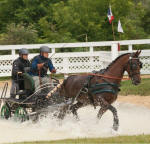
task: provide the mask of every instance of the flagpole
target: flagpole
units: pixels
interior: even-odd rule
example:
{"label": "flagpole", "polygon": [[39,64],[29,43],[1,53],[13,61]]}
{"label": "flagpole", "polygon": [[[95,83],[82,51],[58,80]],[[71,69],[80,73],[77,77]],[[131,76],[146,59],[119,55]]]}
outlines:
{"label": "flagpole", "polygon": [[119,31],[119,35],[121,41],[121,33]]}
{"label": "flagpole", "polygon": [[113,38],[115,42],[115,35],[114,31],[113,20],[112,22],[112,26]]}
{"label": "flagpole", "polygon": [[[118,44],[118,51],[122,50],[121,49],[121,46],[119,42]],[[121,33],[119,31],[119,35],[121,41]]]}

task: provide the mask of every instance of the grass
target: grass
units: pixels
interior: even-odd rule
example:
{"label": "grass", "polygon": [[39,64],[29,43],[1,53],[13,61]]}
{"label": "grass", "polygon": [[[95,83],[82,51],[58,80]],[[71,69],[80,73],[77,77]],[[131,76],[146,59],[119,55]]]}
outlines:
{"label": "grass", "polygon": [[0,81],[12,80],[11,79],[11,77],[9,76],[5,77],[0,77]]}
{"label": "grass", "polygon": [[146,96],[150,96],[150,78],[143,78],[141,82],[142,83],[137,86],[133,85],[131,81],[122,81],[121,86],[121,92],[118,94],[126,96],[129,95],[135,95]]}
{"label": "grass", "polygon": [[124,143],[133,144],[139,144],[144,143],[142,144],[150,143],[150,135],[140,135],[136,136],[121,136],[106,138],[91,138],[75,139],[68,139],[64,140],[50,141],[42,141],[30,142],[26,142],[12,143],[15,144],[105,144],[107,143],[112,144],[110,143],[117,144],[126,144]]}

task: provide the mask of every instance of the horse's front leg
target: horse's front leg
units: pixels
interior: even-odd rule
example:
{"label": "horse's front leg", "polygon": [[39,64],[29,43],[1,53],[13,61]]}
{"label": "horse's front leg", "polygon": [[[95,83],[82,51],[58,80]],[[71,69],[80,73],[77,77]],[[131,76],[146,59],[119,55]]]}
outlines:
{"label": "horse's front leg", "polygon": [[113,128],[116,132],[117,131],[119,127],[119,121],[116,108],[111,105],[110,104],[108,108],[113,114],[114,119]]}
{"label": "horse's front leg", "polygon": [[101,107],[97,115],[98,118],[100,119],[105,112],[109,109],[113,114],[114,119],[113,120],[113,128],[116,132],[118,129],[119,125],[119,121],[116,108],[111,105],[101,97],[98,99],[98,101]]}
{"label": "horse's front leg", "polygon": [[98,98],[98,101],[97,99],[98,103],[101,107],[97,115],[97,118],[100,119],[104,113],[108,110],[109,105],[110,104],[106,101],[105,101],[102,97]]}
{"label": "horse's front leg", "polygon": [[66,115],[68,110],[69,110],[69,105],[66,105],[62,107],[59,111],[59,113],[57,117],[58,119],[62,119],[63,120]]}
{"label": "horse's front leg", "polygon": [[106,107],[101,107],[97,115],[97,118],[100,119],[101,119],[102,115],[109,109]]}

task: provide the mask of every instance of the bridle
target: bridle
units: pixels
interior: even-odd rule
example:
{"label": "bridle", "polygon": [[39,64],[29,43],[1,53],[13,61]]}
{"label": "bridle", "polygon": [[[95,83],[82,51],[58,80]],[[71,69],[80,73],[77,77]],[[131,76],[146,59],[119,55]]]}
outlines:
{"label": "bridle", "polygon": [[[139,64],[140,68],[142,68],[142,62],[138,59],[140,58],[135,58],[131,55],[129,58],[129,60],[126,66],[126,70],[129,63],[130,70],[129,77],[132,78],[136,75],[140,75],[140,72],[134,72],[134,70],[137,70]],[[133,62],[133,60],[137,60],[139,62],[134,63],[136,62]]]}

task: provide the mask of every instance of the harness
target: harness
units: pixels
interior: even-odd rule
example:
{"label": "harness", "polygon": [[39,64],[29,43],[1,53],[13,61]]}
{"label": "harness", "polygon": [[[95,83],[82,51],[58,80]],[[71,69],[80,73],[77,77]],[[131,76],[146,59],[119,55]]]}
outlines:
{"label": "harness", "polygon": [[117,87],[119,87],[117,84],[113,83],[101,83],[99,84],[95,84],[91,85],[91,88],[90,86],[89,91],[93,94],[108,93],[117,94],[119,90],[120,91],[121,90]]}
{"label": "harness", "polygon": [[114,83],[111,83],[107,81],[103,82],[104,83],[99,83],[91,84],[91,79],[95,76],[88,76],[86,82],[85,82],[83,87],[81,88],[80,93],[79,95],[78,93],[78,97],[81,93],[87,93],[90,101],[93,105],[95,109],[96,107],[94,101],[94,95],[99,94],[106,93],[110,93],[114,95],[117,95],[120,90],[119,87],[120,86]]}

